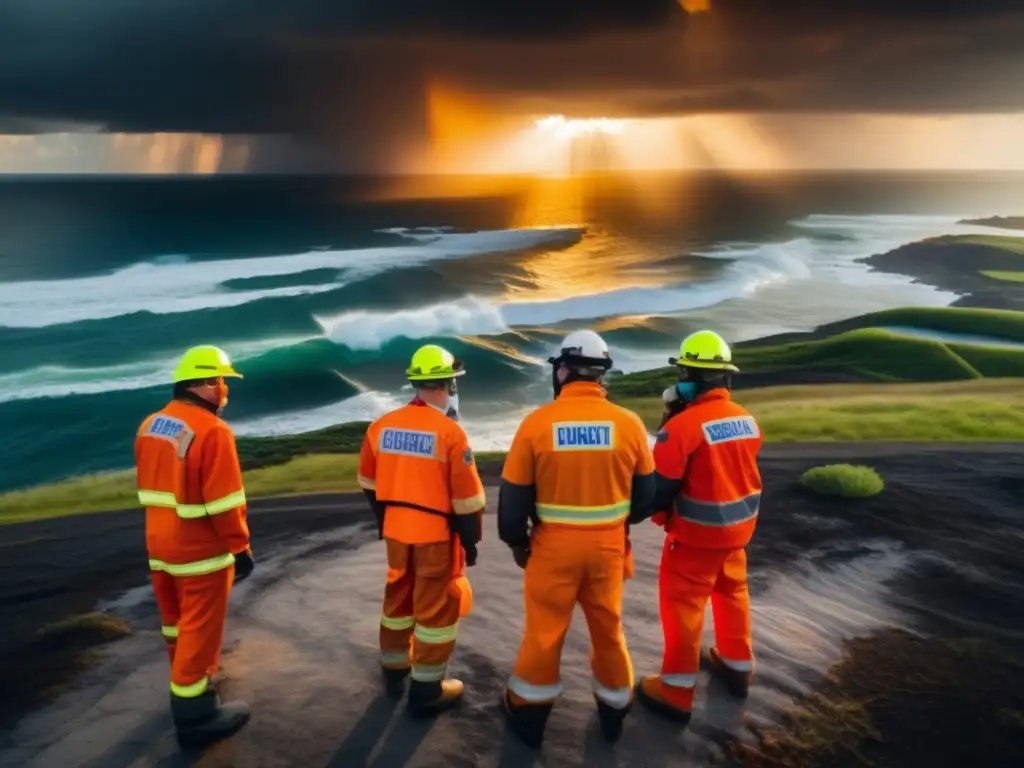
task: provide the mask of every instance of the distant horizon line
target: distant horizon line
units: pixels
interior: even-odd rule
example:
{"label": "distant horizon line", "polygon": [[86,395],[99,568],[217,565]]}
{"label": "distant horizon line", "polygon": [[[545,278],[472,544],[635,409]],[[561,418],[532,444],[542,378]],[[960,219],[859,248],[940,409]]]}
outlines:
{"label": "distant horizon line", "polygon": [[364,178],[464,178],[531,179],[576,178],[603,176],[697,174],[734,175],[741,174],[762,175],[815,174],[949,174],[953,173],[1024,174],[1024,167],[1014,168],[929,168],[795,167],[778,169],[760,168],[689,168],[654,169],[629,169],[575,173],[538,173],[534,172],[502,173],[460,172],[426,172],[364,171],[355,172],[295,171],[246,171],[210,173],[178,172],[167,173],[86,171],[82,172],[0,172],[0,184],[18,180],[95,179],[166,180],[170,179],[209,180],[270,177],[355,179]]}

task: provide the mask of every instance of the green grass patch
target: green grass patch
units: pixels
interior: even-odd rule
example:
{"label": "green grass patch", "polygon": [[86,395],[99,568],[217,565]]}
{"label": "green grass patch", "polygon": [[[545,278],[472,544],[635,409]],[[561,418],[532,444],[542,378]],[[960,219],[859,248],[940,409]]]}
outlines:
{"label": "green grass patch", "polygon": [[[135,472],[130,470],[82,476],[62,482],[0,495],[0,525],[81,514],[138,508]],[[354,492],[359,490],[356,478],[358,467],[358,453],[318,453],[290,458],[281,463],[243,471],[247,498],[252,499],[327,492]],[[479,467],[504,461],[505,452],[482,452],[475,455]],[[338,432],[365,430],[365,424],[339,425]]]}
{"label": "green grass patch", "polygon": [[[0,495],[0,524],[6,524],[95,512],[129,509],[138,506],[135,472],[130,470],[83,476],[58,483]],[[281,464],[243,472],[247,496],[251,499],[273,496],[325,492],[349,492],[359,490],[356,481],[358,454],[314,454],[293,458]]]}
{"label": "green grass patch", "polygon": [[885,485],[882,478],[872,467],[847,464],[835,464],[815,467],[804,472],[800,479],[801,486],[820,495],[848,498],[868,498],[883,492]]}
{"label": "green grass patch", "polygon": [[244,471],[282,464],[294,458],[311,454],[337,454],[358,453],[369,422],[351,422],[313,431],[292,435],[265,437],[241,437],[236,440],[240,461]]}
{"label": "green grass patch", "polygon": [[983,270],[979,273],[986,277],[996,280],[1008,282],[1024,282],[1024,271],[1005,271]]}
{"label": "green grass patch", "polygon": [[122,619],[99,611],[86,614],[72,616],[48,625],[38,631],[35,640],[35,645],[42,649],[60,650],[73,647],[79,649],[86,648],[130,636],[132,632],[131,627]]}
{"label": "green grass patch", "polygon": [[[767,442],[891,441],[940,442],[1024,440],[1024,383],[1019,379],[975,379],[966,381],[923,384],[836,384],[776,387],[736,391],[733,396],[757,418]],[[619,398],[620,404],[638,413],[651,430],[657,429],[663,406],[658,398]]]}

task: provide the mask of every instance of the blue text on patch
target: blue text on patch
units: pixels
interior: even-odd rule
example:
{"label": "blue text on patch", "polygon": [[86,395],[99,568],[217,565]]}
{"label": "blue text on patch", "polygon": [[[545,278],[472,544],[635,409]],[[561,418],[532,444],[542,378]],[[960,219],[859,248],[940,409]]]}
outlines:
{"label": "blue text on patch", "polygon": [[614,438],[614,424],[610,422],[559,422],[554,424],[553,445],[555,450],[588,450],[607,451],[612,449]]}
{"label": "blue text on patch", "polygon": [[421,431],[386,428],[381,431],[379,443],[380,452],[393,454],[433,458],[435,453],[436,433]]}
{"label": "blue text on patch", "polygon": [[172,441],[176,440],[182,431],[186,429],[185,423],[177,419],[164,416],[158,416],[151,421],[145,434],[168,439]]}
{"label": "blue text on patch", "polygon": [[760,434],[758,425],[752,416],[742,416],[715,420],[704,423],[702,427],[707,443],[712,445],[732,441],[758,438]]}

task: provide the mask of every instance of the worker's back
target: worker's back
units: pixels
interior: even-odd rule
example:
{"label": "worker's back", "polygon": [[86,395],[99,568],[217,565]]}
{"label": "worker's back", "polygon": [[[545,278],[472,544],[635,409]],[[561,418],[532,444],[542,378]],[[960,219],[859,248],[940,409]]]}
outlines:
{"label": "worker's back", "polygon": [[659,458],[659,468],[670,465],[662,461],[661,441],[671,441],[676,448],[672,455],[685,456],[681,486],[675,505],[677,514],[672,517],[668,531],[692,546],[713,548],[746,546],[753,534],[759,509],[762,484],[757,459],[763,439],[755,419],[745,408],[731,400],[728,390],[723,388],[709,391],[667,422],[659,436],[654,455]]}
{"label": "worker's back", "polygon": [[413,402],[386,414],[370,425],[362,452],[360,475],[369,475],[371,466],[376,499],[386,507],[383,537],[409,544],[423,544],[448,540],[451,536],[450,522],[441,515],[457,512],[454,505],[466,499],[475,513],[481,507],[482,489],[465,433],[458,423],[433,406]]}
{"label": "worker's back", "polygon": [[247,541],[246,504],[233,435],[225,422],[202,406],[173,399],[167,406],[147,417],[139,427],[135,443],[139,501],[146,509],[146,544],[151,561],[191,569],[187,575],[208,572],[232,565],[231,546],[236,538],[243,549]]}
{"label": "worker's back", "polygon": [[633,480],[638,471],[649,471],[650,462],[646,428],[635,414],[608,401],[604,389],[596,383],[578,382],[565,385],[558,399],[539,408],[524,420],[508,458],[503,476],[513,483],[534,485],[536,490],[536,512],[543,529],[547,527],[580,530],[624,529],[624,522],[629,515]]}

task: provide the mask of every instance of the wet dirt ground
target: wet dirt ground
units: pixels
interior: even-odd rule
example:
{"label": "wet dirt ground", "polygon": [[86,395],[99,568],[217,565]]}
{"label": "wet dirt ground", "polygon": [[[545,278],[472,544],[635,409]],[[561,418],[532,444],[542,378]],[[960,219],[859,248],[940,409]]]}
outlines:
{"label": "wet dirt ground", "polygon": [[[220,685],[224,699],[245,698],[255,708],[251,723],[236,737],[201,754],[183,754],[175,742],[167,706],[167,664],[145,568],[141,512],[99,515],[3,528],[0,549],[0,615],[4,628],[0,657],[6,730],[0,732],[0,766],[115,768],[122,766],[502,766],[693,766],[732,762],[765,765],[1024,765],[1024,561],[1023,446],[767,446],[762,463],[766,486],[762,519],[749,553],[758,675],[747,701],[735,701],[715,681],[702,680],[691,726],[683,731],[636,708],[621,742],[612,749],[599,737],[591,694],[585,622],[578,615],[566,644],[562,665],[566,692],[555,708],[542,752],[530,751],[505,732],[498,701],[516,655],[522,629],[522,575],[497,537],[494,516],[488,516],[479,564],[469,571],[476,599],[473,614],[462,622],[452,671],[468,684],[463,706],[434,720],[418,721],[381,693],[376,642],[384,568],[383,553],[361,497],[321,496],[255,503],[251,519],[259,570],[233,593]],[[638,675],[658,671],[661,649],[656,580],[662,532],[651,524],[633,528],[637,567],[625,595],[626,637]],[[104,659],[72,677],[30,641],[45,623],[97,607],[127,620],[135,634],[103,647]],[[837,460],[871,464],[887,478],[887,491],[869,501],[841,502],[808,495],[795,483],[804,468]],[[813,720],[823,713],[839,735]],[[481,467],[492,484],[497,468]]]}

